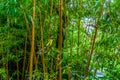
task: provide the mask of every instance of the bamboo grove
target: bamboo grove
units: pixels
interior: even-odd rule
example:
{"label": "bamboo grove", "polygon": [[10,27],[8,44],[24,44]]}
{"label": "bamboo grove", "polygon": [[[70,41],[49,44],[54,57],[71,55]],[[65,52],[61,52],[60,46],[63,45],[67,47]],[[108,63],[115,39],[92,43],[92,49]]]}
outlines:
{"label": "bamboo grove", "polygon": [[100,80],[119,80],[120,78],[120,49],[120,8],[119,10],[120,0],[0,0],[0,80]]}

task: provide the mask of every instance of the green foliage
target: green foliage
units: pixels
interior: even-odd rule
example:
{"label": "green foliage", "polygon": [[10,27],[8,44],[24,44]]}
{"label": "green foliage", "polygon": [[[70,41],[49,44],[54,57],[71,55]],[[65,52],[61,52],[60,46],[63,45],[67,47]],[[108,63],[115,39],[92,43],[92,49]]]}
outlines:
{"label": "green foliage", "polygon": [[[96,27],[98,27],[98,29],[93,53],[90,66],[90,71],[88,76],[85,80],[100,79],[105,79],[115,80],[120,79],[120,57],[120,11],[119,7],[120,3],[120,0],[104,0],[104,5],[101,0],[67,0],[63,1],[63,6],[62,10],[63,12],[62,16],[63,20],[63,37],[64,35],[63,44],[63,49],[62,61],[58,64],[62,64],[63,74],[64,75],[68,75],[69,72],[71,72],[73,76],[72,79],[74,80],[77,75],[81,80],[84,75],[85,68],[88,61],[89,53],[90,53],[93,40]],[[21,76],[22,72],[24,57],[25,56],[25,77],[27,80],[26,76],[28,76],[28,67],[31,43],[31,38],[32,22],[31,20],[32,16],[33,4],[32,0],[0,0],[0,75],[2,79],[6,79],[7,75],[12,79],[16,78],[17,75]],[[41,51],[40,54],[36,54],[37,57],[39,57],[38,62],[38,70],[33,71],[33,75],[32,77],[37,80],[43,79],[43,70],[41,58],[42,51],[41,47],[42,47],[40,30],[42,26],[43,27],[44,47],[45,62],[48,63],[47,67],[48,71],[46,79],[51,78],[49,79],[54,79],[58,74],[55,69],[57,55],[59,52],[56,45],[58,44],[58,31],[59,33],[58,27],[60,26],[59,7],[59,0],[36,0],[36,5],[35,28],[35,53]],[[96,70],[100,70],[104,75],[104,77],[100,78],[95,75],[96,71]],[[103,16],[100,16],[99,24],[95,24],[97,21],[101,10],[102,4],[104,7],[102,15]],[[9,71],[13,69],[9,66],[14,65],[17,65],[18,62],[19,70],[16,69],[17,68],[18,67],[14,66],[12,67],[15,68],[12,73]],[[92,23],[93,30],[89,28]],[[53,40],[53,42],[49,43],[49,39]],[[80,30],[80,37],[78,37],[78,33]],[[7,70],[11,74],[7,74]],[[87,22],[87,27],[85,26],[86,24],[85,22]],[[80,26],[80,28],[78,31],[78,26]],[[34,68],[35,69],[35,63],[34,65],[33,64]],[[50,43],[50,45],[46,44]],[[9,63],[13,63],[11,65]],[[5,64],[6,66],[2,65]],[[26,21],[27,19],[28,23]],[[25,17],[26,14],[26,19]],[[91,32],[88,31],[90,30]],[[78,43],[79,40],[79,45]]]}
{"label": "green foliage", "polygon": [[3,79],[7,79],[5,78],[7,77],[5,68],[0,68],[0,74]]}

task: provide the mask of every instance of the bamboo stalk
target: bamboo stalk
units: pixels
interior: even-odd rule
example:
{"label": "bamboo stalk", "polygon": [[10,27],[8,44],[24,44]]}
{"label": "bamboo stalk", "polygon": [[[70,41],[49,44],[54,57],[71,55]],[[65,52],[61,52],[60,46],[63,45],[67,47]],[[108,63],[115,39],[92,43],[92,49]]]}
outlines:
{"label": "bamboo stalk", "polygon": [[73,44],[73,29],[72,32],[72,41],[70,43],[70,70],[68,75],[68,79],[71,80],[72,76],[72,56]]}
{"label": "bamboo stalk", "polygon": [[34,39],[35,35],[35,12],[36,0],[33,0],[33,8],[32,21],[32,37],[31,41],[32,39],[31,43],[31,47],[30,60],[29,73],[29,79],[32,79],[32,75],[33,67],[33,63],[34,49],[34,43],[35,37]]}
{"label": "bamboo stalk", "polygon": [[84,79],[88,76],[90,63],[91,61],[92,56],[94,49],[94,47],[96,39],[98,28],[100,22],[100,18],[103,12],[104,6],[104,0],[102,0],[102,8],[100,9],[100,13],[98,15],[98,19],[95,25],[96,26],[95,31],[95,32],[92,43],[90,53],[88,55],[88,60],[86,68],[84,75],[85,75]]}
{"label": "bamboo stalk", "polygon": [[43,74],[44,80],[46,77],[46,72],[45,68],[47,67],[45,67],[44,54],[44,42],[43,37],[44,39],[43,32],[43,28],[42,23],[41,19],[42,21],[41,13],[40,11],[40,26],[41,38],[42,48],[42,52],[41,56],[42,60],[43,71],[44,73]]}
{"label": "bamboo stalk", "polygon": [[[52,21],[51,22],[52,18],[52,16],[53,12],[52,14],[53,8],[53,0],[50,0],[50,19],[48,27],[48,39],[52,38],[50,36],[51,33],[50,32],[51,23]],[[53,63],[53,59],[52,59],[51,63],[50,67],[51,66],[50,72],[52,75],[52,69]],[[48,55],[47,53],[46,58],[47,58],[46,67],[48,67],[48,62],[49,58],[48,60]],[[49,45],[47,48],[47,52],[49,49]],[[48,69],[47,71],[48,68],[46,68],[46,72],[48,72]],[[51,77],[50,78],[51,80]]]}
{"label": "bamboo stalk", "polygon": [[[19,63],[18,59],[16,63],[17,73],[17,80],[19,80],[19,72],[18,74],[19,70],[19,65],[18,61]],[[16,46],[16,57],[18,55],[18,51]]]}
{"label": "bamboo stalk", "polygon": [[60,52],[59,55],[59,64],[60,62],[59,69],[59,80],[62,80],[62,67],[61,63],[62,59],[62,36],[63,38],[62,33],[62,7],[63,3],[62,5],[62,0],[60,0],[59,3],[59,10],[60,22],[59,31],[59,35],[58,48]]}
{"label": "bamboo stalk", "polygon": [[[79,12],[77,12],[81,15],[79,15],[78,26],[78,40],[77,47],[78,45],[77,52],[77,56],[79,56],[80,52],[80,29],[81,23],[80,24],[81,20],[82,7],[82,1],[80,0],[80,5]],[[78,75],[79,68],[78,59],[77,62],[77,73]],[[79,79],[77,74],[76,76],[76,80],[78,80]],[[80,73],[80,75],[81,75],[81,74]]]}
{"label": "bamboo stalk", "polygon": [[[8,56],[9,55],[7,51],[7,61],[5,65],[7,74],[6,80],[9,80],[9,73],[8,64],[8,59],[9,61]],[[10,24],[10,20],[8,16],[7,21],[9,27]],[[8,30],[8,35],[9,37],[9,33],[10,33]],[[8,48],[7,50],[9,50]]]}
{"label": "bamboo stalk", "polygon": [[29,38],[31,42],[30,34],[29,36],[30,33],[28,21],[27,17],[24,11],[24,8],[23,10],[25,22],[27,33],[26,33],[25,46],[24,44],[25,49],[24,54],[23,63],[22,76],[22,80],[24,80],[25,76],[24,77],[25,73],[25,68],[27,69],[27,67],[25,67],[27,60],[26,62],[26,54],[27,50],[26,52],[27,48],[27,39]]}
{"label": "bamboo stalk", "polygon": [[[5,68],[4,56],[3,45],[1,45],[2,51],[1,50],[2,56],[2,67]],[[2,77],[1,73],[0,76],[0,80],[3,80]],[[2,41],[1,38],[0,41]]]}
{"label": "bamboo stalk", "polygon": [[25,70],[26,60],[26,55],[27,43],[27,36],[26,34],[25,45],[25,49],[24,56],[23,63],[22,76],[22,80],[24,80],[25,75],[24,77],[25,74]]}

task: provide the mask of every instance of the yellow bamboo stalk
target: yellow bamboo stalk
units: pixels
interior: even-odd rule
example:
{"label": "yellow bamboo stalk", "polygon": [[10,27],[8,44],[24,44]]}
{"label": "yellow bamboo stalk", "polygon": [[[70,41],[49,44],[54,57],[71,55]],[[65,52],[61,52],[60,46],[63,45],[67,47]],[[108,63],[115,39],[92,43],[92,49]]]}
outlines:
{"label": "yellow bamboo stalk", "polygon": [[35,37],[34,39],[35,35],[35,22],[34,24],[35,18],[35,10],[36,0],[33,0],[33,7],[32,20],[32,37],[31,41],[32,39],[31,43],[31,47],[30,60],[29,73],[29,79],[32,79],[32,75],[33,67],[33,61],[34,49],[34,41]]}
{"label": "yellow bamboo stalk", "polygon": [[59,31],[59,35],[58,48],[60,52],[59,55],[60,53],[59,60],[60,58],[59,63],[60,63],[59,68],[59,80],[62,80],[62,68],[61,64],[62,58],[62,41],[63,43],[62,38],[62,7],[63,3],[62,5],[62,0],[60,0],[59,3],[59,10],[60,22]]}

